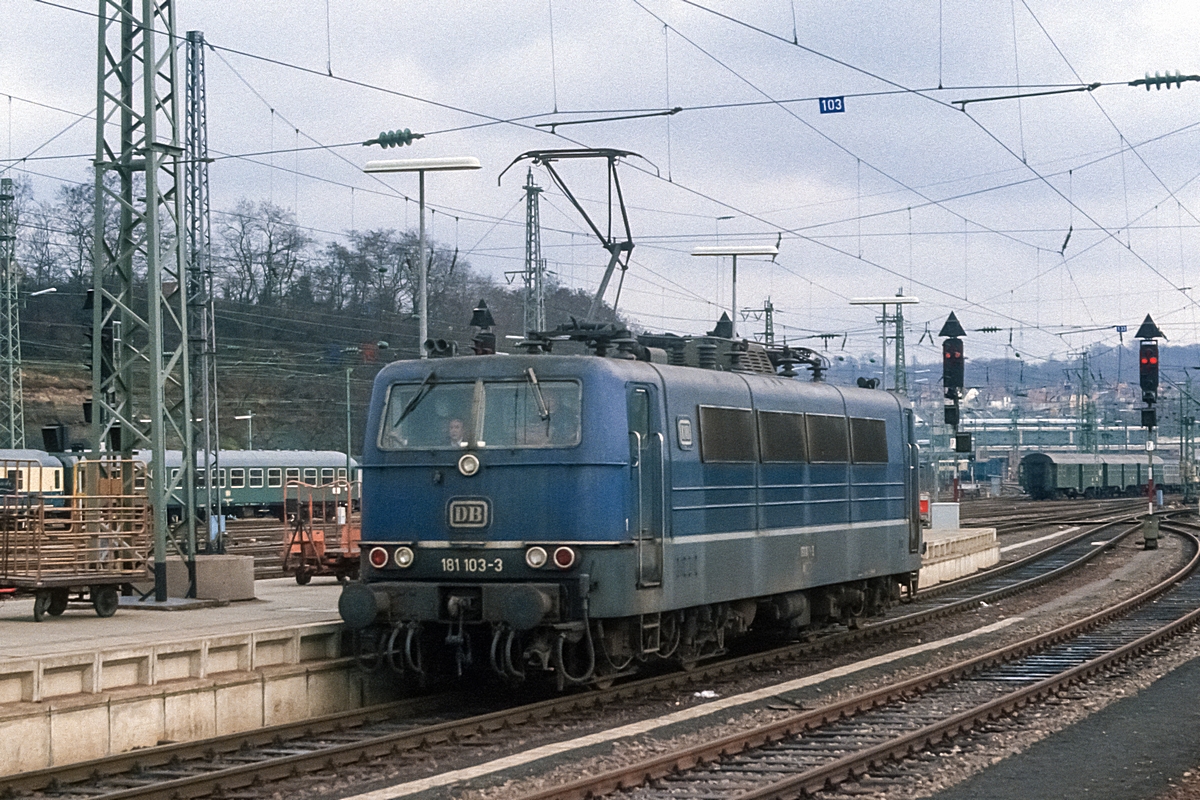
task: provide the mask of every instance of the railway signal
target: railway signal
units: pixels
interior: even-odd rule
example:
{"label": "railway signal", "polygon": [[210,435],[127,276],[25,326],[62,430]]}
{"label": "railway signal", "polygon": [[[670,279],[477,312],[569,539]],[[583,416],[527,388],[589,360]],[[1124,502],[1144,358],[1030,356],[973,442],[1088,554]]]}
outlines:
{"label": "railway signal", "polygon": [[1141,342],[1139,350],[1139,377],[1143,400],[1147,406],[1142,413],[1142,425],[1149,430],[1156,426],[1156,411],[1154,406],[1156,402],[1159,379],[1159,347],[1157,342],[1159,338],[1166,339],[1165,335],[1148,314],[1135,335]]}
{"label": "railway signal", "polygon": [[1139,365],[1139,372],[1140,384],[1143,394],[1143,401],[1149,404],[1156,402],[1156,398],[1159,380],[1158,376],[1159,362],[1159,349],[1157,343],[1143,341],[1140,346]]}
{"label": "railway signal", "polygon": [[[1142,426],[1147,429],[1148,474],[1147,491],[1149,499],[1149,514],[1154,526],[1153,535],[1157,536],[1157,522],[1153,516],[1155,508],[1155,493],[1153,469],[1153,455],[1154,441],[1149,437],[1157,422],[1155,404],[1157,397],[1159,370],[1159,351],[1157,339],[1166,337],[1148,313],[1135,335],[1141,342],[1139,350],[1139,376],[1143,402],[1147,405],[1142,411]],[[1147,549],[1152,549],[1149,522],[1145,537]]]}
{"label": "railway signal", "polygon": [[959,421],[959,405],[963,392],[965,377],[965,368],[962,337],[967,335],[953,312],[951,312],[938,335],[946,338],[943,343],[943,375],[944,395],[947,401],[945,405],[945,423],[957,429]]}
{"label": "railway signal", "polygon": [[943,380],[948,396],[951,391],[960,394],[964,384],[964,376],[965,370],[963,352],[963,341],[957,337],[946,339],[943,344]]}

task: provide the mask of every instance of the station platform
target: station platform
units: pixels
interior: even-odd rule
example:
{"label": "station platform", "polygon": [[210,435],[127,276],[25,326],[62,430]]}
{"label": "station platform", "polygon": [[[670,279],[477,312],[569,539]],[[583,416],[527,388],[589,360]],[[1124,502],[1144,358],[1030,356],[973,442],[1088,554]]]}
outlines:
{"label": "station platform", "polygon": [[356,667],[336,609],[341,587],[330,578],[299,587],[291,577],[256,582],[256,599],[226,603],[202,602],[191,608],[177,600],[159,607],[137,608],[126,598],[114,616],[100,619],[89,605],[70,606],[62,615],[34,622],[32,597],[0,601],[0,762],[13,772],[67,764],[164,742],[184,741],[288,722],[393,699],[392,683],[384,672],[369,676]]}
{"label": "station platform", "polygon": [[947,529],[928,529],[923,532],[925,547],[919,579],[918,588],[925,588],[939,583],[957,579],[994,565],[1000,561],[1000,551],[995,528]]}

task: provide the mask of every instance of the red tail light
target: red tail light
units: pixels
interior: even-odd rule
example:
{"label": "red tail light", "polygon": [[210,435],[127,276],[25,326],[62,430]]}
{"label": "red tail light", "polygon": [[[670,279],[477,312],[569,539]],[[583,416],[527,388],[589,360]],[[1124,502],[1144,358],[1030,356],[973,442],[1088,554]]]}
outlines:
{"label": "red tail light", "polygon": [[553,558],[555,565],[561,569],[568,569],[573,566],[576,560],[576,552],[570,547],[563,546],[558,548],[554,551]]}
{"label": "red tail light", "polygon": [[368,556],[370,564],[377,569],[381,569],[387,565],[389,561],[389,556],[387,551],[381,547],[376,547],[371,549]]}

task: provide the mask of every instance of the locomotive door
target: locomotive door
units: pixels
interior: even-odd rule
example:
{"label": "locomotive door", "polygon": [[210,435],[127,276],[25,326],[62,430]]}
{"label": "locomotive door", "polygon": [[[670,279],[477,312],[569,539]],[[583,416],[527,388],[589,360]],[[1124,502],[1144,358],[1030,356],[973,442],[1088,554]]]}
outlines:
{"label": "locomotive door", "polygon": [[908,502],[907,514],[909,527],[909,553],[918,553],[921,549],[920,490],[919,479],[919,450],[915,436],[915,424],[913,411],[907,408],[904,412],[905,426],[905,458],[907,471],[906,490]]}
{"label": "locomotive door", "polygon": [[644,588],[659,586],[662,582],[664,490],[665,480],[665,442],[663,433],[659,430],[656,397],[652,386],[634,386],[628,388],[627,403],[629,425],[630,471],[632,501],[631,528],[637,550],[637,587]]}

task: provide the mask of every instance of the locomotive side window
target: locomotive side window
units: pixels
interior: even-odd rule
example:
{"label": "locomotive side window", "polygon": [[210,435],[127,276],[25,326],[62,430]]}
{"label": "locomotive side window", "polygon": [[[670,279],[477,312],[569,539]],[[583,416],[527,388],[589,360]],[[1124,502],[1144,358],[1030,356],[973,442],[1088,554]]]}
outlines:
{"label": "locomotive side window", "polygon": [[810,460],[814,462],[846,463],[849,459],[847,436],[847,419],[842,416],[810,414],[806,416],[806,423]]}
{"label": "locomotive side window", "polygon": [[852,452],[852,460],[856,463],[887,463],[889,459],[886,435],[886,422],[881,419],[851,418],[850,425]]}
{"label": "locomotive side window", "polygon": [[281,468],[268,468],[267,473],[267,478],[268,488],[280,488],[283,484],[283,474]]}
{"label": "locomotive side window", "polygon": [[701,458],[705,462],[753,462],[757,460],[756,439],[753,411],[746,409],[699,406],[699,425]]}
{"label": "locomotive side window", "polygon": [[807,460],[806,432],[803,413],[758,411],[758,431],[761,460],[765,462],[802,462]]}

